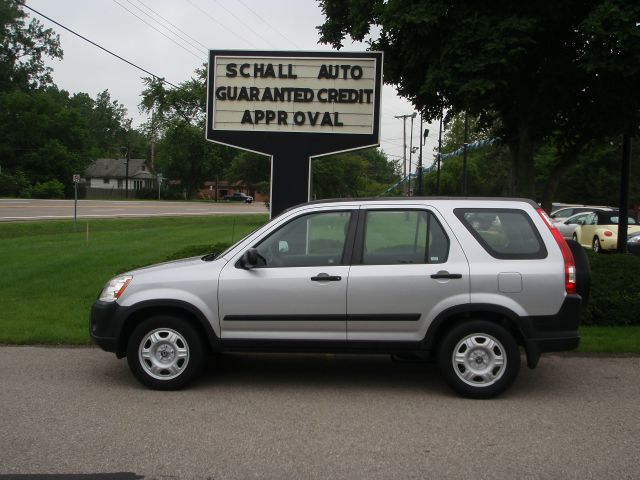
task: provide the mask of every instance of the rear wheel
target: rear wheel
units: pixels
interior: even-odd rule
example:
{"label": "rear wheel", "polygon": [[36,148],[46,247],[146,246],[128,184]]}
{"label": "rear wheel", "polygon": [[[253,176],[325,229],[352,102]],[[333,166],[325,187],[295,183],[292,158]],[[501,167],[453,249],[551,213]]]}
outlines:
{"label": "rear wheel", "polygon": [[203,364],[204,354],[202,343],[196,331],[184,320],[179,317],[160,315],[146,319],[135,328],[129,339],[127,351],[127,358],[130,369],[137,379],[147,387],[159,390],[174,390],[182,388],[192,381],[198,374]]}
{"label": "rear wheel", "polygon": [[601,253],[602,251],[600,242],[598,237],[597,236],[593,238],[592,246],[592,250],[596,253]]}
{"label": "rear wheel", "polygon": [[445,335],[438,356],[438,362],[441,373],[452,388],[462,395],[471,398],[488,398],[498,395],[508,388],[514,381],[520,369],[520,354],[517,343],[511,334],[500,325],[485,321],[478,320],[464,323],[455,327]]}

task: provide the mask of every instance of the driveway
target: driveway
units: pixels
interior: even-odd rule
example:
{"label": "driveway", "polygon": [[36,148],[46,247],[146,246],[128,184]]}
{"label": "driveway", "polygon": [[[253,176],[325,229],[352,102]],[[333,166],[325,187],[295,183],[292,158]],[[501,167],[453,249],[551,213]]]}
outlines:
{"label": "driveway", "polygon": [[566,479],[639,478],[640,424],[640,357],[545,356],[533,372],[523,367],[514,386],[499,399],[481,401],[465,400],[452,394],[430,365],[391,362],[387,356],[289,355],[234,354],[216,357],[211,361],[203,378],[187,391],[162,393],[144,389],[132,378],[124,361],[95,348],[23,347],[0,347],[2,386],[0,393],[0,474],[91,474],[123,472],[118,478],[317,479],[461,479]]}

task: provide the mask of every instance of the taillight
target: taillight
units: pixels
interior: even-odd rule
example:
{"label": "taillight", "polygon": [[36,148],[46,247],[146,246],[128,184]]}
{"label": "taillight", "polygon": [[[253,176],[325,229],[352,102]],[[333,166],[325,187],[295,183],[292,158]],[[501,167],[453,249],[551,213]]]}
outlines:
{"label": "taillight", "polygon": [[576,287],[576,267],[573,255],[567,243],[561,234],[553,224],[544,210],[540,209],[536,209],[536,210],[550,230],[560,249],[564,260],[565,272],[565,288],[567,294],[574,294],[577,292]]}
{"label": "taillight", "polygon": [[607,237],[612,237],[613,235],[614,234],[610,231],[606,230],[604,232],[604,236]]}

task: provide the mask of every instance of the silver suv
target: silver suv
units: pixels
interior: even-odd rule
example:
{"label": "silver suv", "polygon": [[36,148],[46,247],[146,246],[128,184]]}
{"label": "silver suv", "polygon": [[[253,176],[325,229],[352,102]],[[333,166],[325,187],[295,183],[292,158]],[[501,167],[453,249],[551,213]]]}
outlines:
{"label": "silver suv", "polygon": [[132,373],[146,386],[156,389],[178,389],[195,379],[208,353],[242,351],[279,352],[359,352],[417,356],[436,361],[446,381],[462,395],[483,399],[503,392],[517,377],[521,359],[519,346],[523,346],[529,368],[535,367],[542,352],[569,350],[579,345],[578,327],[582,298],[578,290],[588,287],[588,266],[583,250],[570,247],[536,203],[521,199],[471,198],[381,198],[310,202],[286,211],[222,253],[161,264],[128,272],[109,281],[91,310],[90,335],[97,344],[121,358],[127,356]]}

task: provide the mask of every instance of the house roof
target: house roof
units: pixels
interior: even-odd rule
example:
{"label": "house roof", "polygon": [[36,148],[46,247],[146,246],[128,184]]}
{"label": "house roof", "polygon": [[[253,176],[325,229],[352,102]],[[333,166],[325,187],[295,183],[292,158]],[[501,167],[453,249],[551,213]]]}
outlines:
{"label": "house roof", "polygon": [[[126,178],[126,159],[117,159],[104,158],[97,159],[85,170],[85,178],[111,178],[115,179],[122,178]],[[150,178],[154,178],[154,174],[150,170],[146,164],[146,159],[132,159],[129,160],[129,178],[136,178],[141,179]]]}

